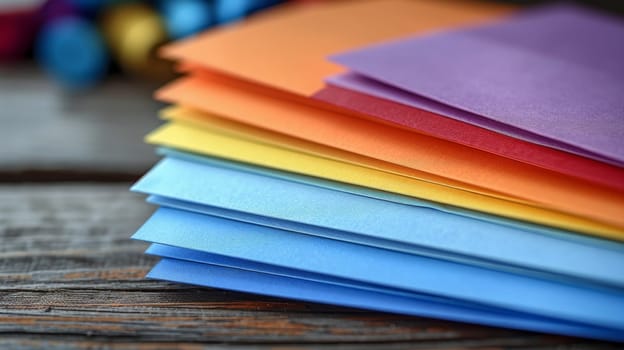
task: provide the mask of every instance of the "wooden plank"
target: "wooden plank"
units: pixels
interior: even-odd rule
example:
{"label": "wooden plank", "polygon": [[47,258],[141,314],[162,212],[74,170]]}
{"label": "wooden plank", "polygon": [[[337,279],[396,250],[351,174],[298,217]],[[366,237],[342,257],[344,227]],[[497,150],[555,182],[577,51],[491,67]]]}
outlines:
{"label": "wooden plank", "polygon": [[147,244],[127,239],[153,211],[139,196],[128,192],[129,184],[71,185],[0,185],[0,324],[0,348],[89,349],[93,348],[140,349],[163,349],[175,347],[197,349],[228,344],[246,348],[279,348],[370,349],[382,347],[390,349],[423,348],[449,349],[472,348],[530,348],[559,349],[563,346],[597,349],[616,348],[612,344],[435,320],[387,314],[210,289],[144,279],[144,275],[157,259],[142,254]]}

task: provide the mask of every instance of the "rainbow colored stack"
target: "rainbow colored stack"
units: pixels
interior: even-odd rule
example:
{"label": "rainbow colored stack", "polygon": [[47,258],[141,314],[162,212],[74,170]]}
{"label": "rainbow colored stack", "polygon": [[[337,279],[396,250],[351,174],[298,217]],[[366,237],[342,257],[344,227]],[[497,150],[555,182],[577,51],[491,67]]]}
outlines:
{"label": "rainbow colored stack", "polygon": [[173,104],[161,113],[167,123],[146,137],[165,158],[132,188],[148,195],[148,202],[161,206],[133,237],[153,243],[146,252],[164,257],[148,275],[152,278],[289,298],[490,325],[618,341],[624,341],[624,98],[624,49],[617,41],[624,36],[623,22],[580,8],[561,5],[531,9],[517,14],[514,8],[477,2],[374,0],[285,5],[243,22],[167,46],[163,51],[186,75],[157,91],[156,98]]}

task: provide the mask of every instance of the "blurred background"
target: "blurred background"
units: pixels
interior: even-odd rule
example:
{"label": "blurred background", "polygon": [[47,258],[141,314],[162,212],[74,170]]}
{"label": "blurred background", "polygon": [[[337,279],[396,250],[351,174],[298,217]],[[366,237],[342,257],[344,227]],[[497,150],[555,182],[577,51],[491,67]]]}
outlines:
{"label": "blurred background", "polygon": [[276,0],[231,0],[223,1],[189,0],[125,1],[117,0],[0,0],[0,138],[5,146],[0,149],[0,182],[67,181],[126,181],[135,179],[156,161],[153,148],[142,143],[143,136],[158,124],[157,111],[160,106],[151,97],[153,91],[165,81],[174,77],[171,65],[157,57],[157,48],[170,41],[185,38],[211,27],[225,25],[242,19],[282,1]]}
{"label": "blurred background", "polygon": [[[105,0],[0,0],[0,138],[5,146],[0,148],[0,181],[9,182],[102,180],[107,181],[133,181],[157,160],[151,147],[143,144],[142,137],[159,123],[155,113],[161,106],[151,98],[153,90],[174,76],[170,64],[157,58],[158,48],[169,41],[183,39],[212,27],[232,24],[285,1],[275,0],[165,0],[141,1]],[[624,1],[579,1],[619,16],[624,12]],[[524,6],[548,1],[506,1]],[[314,0],[300,1],[312,6]]]}

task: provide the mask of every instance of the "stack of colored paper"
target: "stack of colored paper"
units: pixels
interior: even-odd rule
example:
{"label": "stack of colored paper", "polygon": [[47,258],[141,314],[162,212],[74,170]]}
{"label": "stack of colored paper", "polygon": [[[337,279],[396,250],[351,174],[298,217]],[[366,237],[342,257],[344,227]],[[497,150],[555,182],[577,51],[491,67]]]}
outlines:
{"label": "stack of colored paper", "polygon": [[624,82],[624,24],[615,19],[583,9],[559,5],[522,11],[478,2],[379,0],[286,5],[241,23],[167,46],[163,55],[175,60],[185,75],[157,92],[157,98],[173,104],[161,113],[167,123],[147,137],[165,157],[133,189],[149,195],[148,201],[161,207],[133,237],[153,243],[147,253],[164,257],[148,275],[154,278],[281,297],[528,330],[624,341]]}

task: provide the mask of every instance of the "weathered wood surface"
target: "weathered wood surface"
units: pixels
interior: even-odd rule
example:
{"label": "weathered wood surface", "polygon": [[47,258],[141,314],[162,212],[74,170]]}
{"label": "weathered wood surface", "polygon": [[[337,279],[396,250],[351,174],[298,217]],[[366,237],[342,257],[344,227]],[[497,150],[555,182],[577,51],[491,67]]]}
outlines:
{"label": "weathered wood surface", "polygon": [[128,192],[129,184],[72,184],[66,185],[0,185],[0,349],[94,349],[112,348],[119,349],[219,348],[226,344],[245,349],[255,348],[394,349],[461,349],[468,348],[491,349],[618,349],[616,345],[585,340],[492,328],[420,318],[393,315],[209,289],[143,279],[145,274],[157,259],[141,254],[147,245],[128,239],[153,210],[139,196]]}

